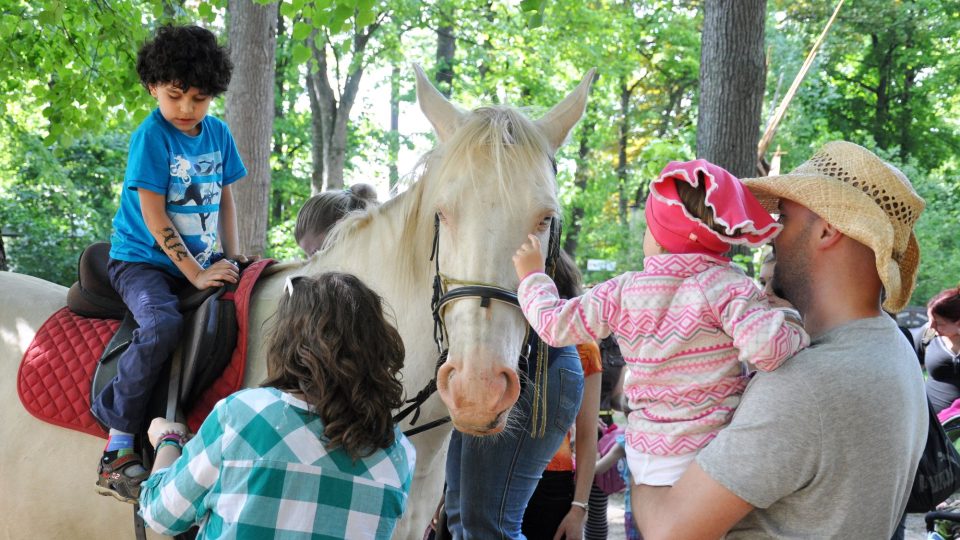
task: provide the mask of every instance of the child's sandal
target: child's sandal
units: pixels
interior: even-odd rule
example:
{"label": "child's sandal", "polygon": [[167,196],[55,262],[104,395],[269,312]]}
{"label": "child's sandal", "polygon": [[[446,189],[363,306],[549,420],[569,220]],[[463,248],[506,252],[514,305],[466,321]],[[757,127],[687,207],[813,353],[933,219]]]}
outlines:
{"label": "child's sandal", "polygon": [[141,482],[149,476],[149,470],[134,476],[126,474],[126,469],[138,464],[142,470],[142,461],[138,453],[131,453],[118,457],[112,458],[111,453],[105,453],[98,466],[98,479],[96,485],[96,490],[100,495],[111,496],[123,502],[134,504],[138,503]]}

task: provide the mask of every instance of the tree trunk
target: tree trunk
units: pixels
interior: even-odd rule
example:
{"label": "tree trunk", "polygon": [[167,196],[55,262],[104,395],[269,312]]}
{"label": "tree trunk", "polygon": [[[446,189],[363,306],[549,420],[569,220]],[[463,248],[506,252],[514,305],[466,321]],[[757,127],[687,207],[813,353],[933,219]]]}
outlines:
{"label": "tree trunk", "polygon": [[[306,78],[306,85],[311,111],[311,157],[312,161],[311,184],[311,194],[316,195],[323,190],[325,163],[324,145],[326,141],[323,108],[320,104],[320,98],[317,89],[316,74],[308,74]],[[316,56],[316,47],[312,47]]]}
{"label": "tree trunk", "polygon": [[899,145],[900,149],[899,156],[902,162],[906,162],[913,151],[914,145],[910,128],[912,123],[912,114],[911,92],[916,83],[916,78],[918,74],[917,70],[911,67],[905,70],[903,77],[903,88],[899,98],[902,105],[901,119],[898,123],[900,127],[899,134]]}
{"label": "tree trunk", "polygon": [[270,159],[274,109],[274,80],[277,14],[277,4],[259,5],[249,0],[229,0],[228,6],[230,55],[234,65],[230,88],[226,98],[226,119],[234,136],[238,150],[248,171],[248,176],[234,187],[241,253],[251,255],[263,255],[266,247],[266,234],[271,178]]}
{"label": "tree trunk", "polygon": [[[274,103],[274,121],[284,118],[285,114],[285,99],[287,92],[285,73],[291,59],[291,54],[284,49],[289,49],[292,42],[292,36],[285,36],[286,29],[284,16],[277,9],[276,29],[277,45],[274,75],[275,98]],[[275,136],[273,143],[273,154],[281,160],[281,166],[288,166],[284,159],[284,140],[281,132]],[[285,37],[281,45],[281,35]]]}
{"label": "tree trunk", "polygon": [[389,187],[392,192],[399,180],[398,162],[399,160],[400,138],[399,128],[401,69],[398,61],[394,61],[392,67],[390,83],[390,130],[388,144],[389,180]]}
{"label": "tree trunk", "polygon": [[[275,98],[274,103],[274,122],[285,117],[284,103],[287,90],[285,78],[286,68],[290,61],[291,55],[284,51],[284,45],[289,46],[291,39],[287,38],[281,41],[281,37],[286,35],[285,17],[277,9],[277,27],[276,34],[277,38],[276,63],[274,73]],[[283,171],[290,168],[284,149],[285,142],[282,131],[278,131],[274,134],[272,154],[278,161],[278,165]],[[277,189],[271,185],[271,200],[273,205],[268,226],[281,222],[285,205]]]}
{"label": "tree trunk", "polygon": [[581,127],[578,152],[576,160],[576,171],[574,177],[574,184],[578,193],[571,206],[571,216],[570,223],[565,226],[566,233],[563,248],[571,257],[575,258],[581,227],[581,221],[585,213],[580,196],[587,190],[587,186],[590,175],[589,162],[590,152],[589,139],[595,129],[596,124],[592,120]]}
{"label": "tree trunk", "polygon": [[[346,154],[346,143],[350,112],[354,104],[366,63],[365,52],[369,40],[379,27],[379,23],[373,23],[365,28],[356,30],[352,43],[349,66],[344,85],[335,93],[330,81],[327,54],[328,46],[333,47],[324,37],[322,43],[317,42],[318,35],[311,43],[312,52],[317,66],[317,70],[308,74],[308,90],[311,94],[312,132],[315,137],[319,131],[321,143],[318,148],[315,138],[313,148],[314,170],[314,180],[313,189],[317,191],[316,177],[318,168],[323,179],[322,189],[343,189],[344,169]],[[335,69],[332,80],[339,86],[340,74]],[[322,159],[322,168],[317,159]]]}
{"label": "tree trunk", "polygon": [[7,257],[5,251],[5,246],[3,240],[2,231],[0,231],[0,271],[8,271]]}
{"label": "tree trunk", "polygon": [[756,176],[756,155],[764,87],[765,67],[764,34],[765,28],[766,0],[706,0],[701,45],[699,114],[697,132],[697,156],[722,166],[737,177]]}
{"label": "tree trunk", "polygon": [[874,122],[874,136],[878,147],[887,149],[891,146],[893,138],[889,131],[889,124],[891,116],[891,102],[890,89],[894,75],[894,61],[893,56],[897,47],[896,43],[889,44],[884,51],[880,51],[881,44],[875,34],[872,38],[874,54],[878,56],[877,69],[878,80],[875,89],[876,96]]}
{"label": "tree trunk", "polygon": [[437,89],[447,98],[451,98],[454,74],[453,69],[456,46],[456,40],[454,36],[454,7],[445,2],[439,6],[440,22],[436,32],[437,37],[436,60],[436,77]]}
{"label": "tree trunk", "polygon": [[628,224],[628,196],[626,190],[628,177],[627,170],[627,147],[629,140],[630,122],[629,124],[630,104],[632,94],[642,81],[638,80],[629,86],[625,77],[621,77],[620,86],[620,97],[621,117],[619,126],[618,149],[618,158],[616,170],[618,181],[618,214],[620,223],[625,226]]}
{"label": "tree trunk", "polygon": [[[494,58],[494,47],[490,36],[485,36],[481,44],[485,52],[478,68],[480,82],[484,82],[491,71],[491,64],[487,61],[491,58]],[[494,25],[497,16],[493,8],[493,0],[486,0],[484,8],[484,17],[488,25]],[[484,97],[494,104],[499,103],[499,96],[496,91],[492,91],[489,95]]]}

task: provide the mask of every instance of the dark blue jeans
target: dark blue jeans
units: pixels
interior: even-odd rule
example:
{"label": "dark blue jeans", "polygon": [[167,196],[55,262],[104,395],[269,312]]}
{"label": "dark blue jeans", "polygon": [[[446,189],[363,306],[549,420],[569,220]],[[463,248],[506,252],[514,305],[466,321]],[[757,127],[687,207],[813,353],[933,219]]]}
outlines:
{"label": "dark blue jeans", "polygon": [[183,278],[177,278],[158,267],[144,263],[133,263],[111,259],[108,264],[108,272],[112,286],[120,295],[139,326],[133,333],[131,343],[118,359],[118,374],[97,396],[91,407],[93,414],[108,427],[135,434],[143,425],[146,407],[162,369],[179,341],[182,333],[183,317],[177,310],[178,302],[176,292],[190,284]]}
{"label": "dark blue jeans", "polygon": [[447,488],[445,502],[448,526],[455,540],[476,539],[485,540],[522,539],[521,524],[525,509],[546,466],[557,451],[579,410],[584,382],[580,359],[574,346],[550,350],[547,389],[548,398],[546,434],[543,438],[531,437],[531,409],[534,389],[533,384],[526,384],[514,410],[503,433],[494,436],[476,437],[453,431],[446,464]]}

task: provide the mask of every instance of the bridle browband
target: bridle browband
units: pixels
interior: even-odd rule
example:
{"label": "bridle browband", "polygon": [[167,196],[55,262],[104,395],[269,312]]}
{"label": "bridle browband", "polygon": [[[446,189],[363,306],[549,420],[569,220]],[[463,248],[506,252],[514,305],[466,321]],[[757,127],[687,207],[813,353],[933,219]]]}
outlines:
{"label": "bridle browband", "polygon": [[[520,305],[516,292],[494,284],[449,278],[440,271],[439,258],[439,244],[440,222],[439,212],[434,214],[434,234],[430,258],[434,263],[435,269],[431,307],[434,320],[434,338],[439,354],[436,363],[433,377],[415,397],[406,401],[409,405],[394,416],[394,421],[398,422],[405,418],[412,412],[411,426],[417,423],[421,406],[437,389],[437,375],[439,368],[447,359],[449,338],[443,318],[443,310],[450,302],[470,298],[479,298],[481,308],[489,308],[491,300],[502,302],[520,309]],[[553,217],[551,223],[546,268],[548,274],[553,275],[560,248],[561,223],[559,217]],[[545,374],[547,357],[545,344],[533,334],[538,348],[536,372],[537,384],[541,384],[541,373]],[[528,323],[518,366],[528,368],[531,349],[531,329]],[[449,415],[420,426],[414,427],[404,432],[408,437],[451,421]],[[525,384],[525,378],[521,377],[521,385]],[[451,284],[458,287],[450,289]],[[542,384],[546,384],[544,375]],[[546,409],[544,403],[543,415]]]}

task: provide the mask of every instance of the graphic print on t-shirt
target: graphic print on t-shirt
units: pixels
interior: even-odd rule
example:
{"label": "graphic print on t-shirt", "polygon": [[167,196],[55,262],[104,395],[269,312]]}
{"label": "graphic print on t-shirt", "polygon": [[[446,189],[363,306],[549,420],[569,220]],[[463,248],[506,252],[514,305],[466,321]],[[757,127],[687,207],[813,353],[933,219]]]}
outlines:
{"label": "graphic print on t-shirt", "polygon": [[194,254],[199,264],[205,266],[214,251],[217,233],[218,213],[222,189],[222,175],[223,165],[220,151],[195,156],[172,154],[169,159],[171,178],[167,194],[167,212],[190,252]]}

